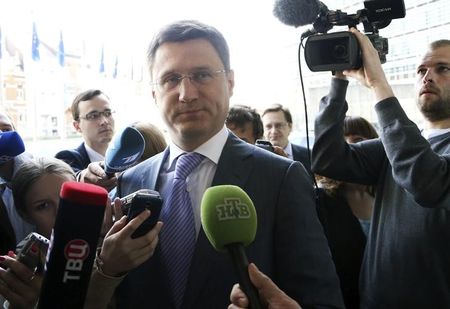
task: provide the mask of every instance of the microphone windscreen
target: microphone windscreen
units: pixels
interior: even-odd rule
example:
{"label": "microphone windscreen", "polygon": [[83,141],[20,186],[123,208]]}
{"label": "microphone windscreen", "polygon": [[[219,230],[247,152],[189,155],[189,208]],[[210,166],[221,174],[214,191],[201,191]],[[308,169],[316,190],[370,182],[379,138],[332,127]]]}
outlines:
{"label": "microphone windscreen", "polygon": [[284,24],[297,27],[306,25],[311,24],[316,20],[320,11],[321,6],[321,2],[316,0],[276,0],[274,5],[273,14]]}
{"label": "microphone windscreen", "polygon": [[25,151],[25,147],[22,139],[19,134],[15,131],[8,131],[6,132],[0,132],[0,164],[4,163],[10,160],[19,155]]}
{"label": "microphone windscreen", "polygon": [[104,188],[91,184],[70,181],[64,183],[61,188],[59,205],[47,255],[46,269],[39,299],[38,308],[83,308],[90,279],[103,220],[104,212],[108,197],[108,193]]}
{"label": "microphone windscreen", "polygon": [[105,172],[108,174],[112,174],[117,172],[121,172],[134,165],[141,157],[145,148],[145,142],[141,133],[136,129],[132,127],[126,127],[124,130],[116,134],[107,149],[105,156]]}
{"label": "microphone windscreen", "polygon": [[241,244],[246,246],[254,240],[257,228],[257,217],[254,205],[247,193],[237,186],[231,185],[219,185],[207,189],[202,197],[201,206],[201,223],[207,237],[214,248],[218,251],[226,251],[226,246],[232,244]]}

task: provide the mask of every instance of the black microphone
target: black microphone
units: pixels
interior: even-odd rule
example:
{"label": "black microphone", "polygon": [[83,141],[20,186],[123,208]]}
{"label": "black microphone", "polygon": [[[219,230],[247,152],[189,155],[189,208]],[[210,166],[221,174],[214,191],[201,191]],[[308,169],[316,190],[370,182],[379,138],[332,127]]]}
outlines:
{"label": "black microphone", "polygon": [[249,308],[256,309],[262,308],[258,292],[251,282],[248,272],[248,267],[249,263],[245,251],[244,247],[250,244],[255,238],[257,227],[257,217],[255,208],[249,196],[240,187],[232,185],[221,185],[208,188],[203,195],[201,203],[201,221],[205,234],[214,248],[218,251],[224,252],[228,252],[236,272],[241,289],[246,294],[249,301]]}
{"label": "black microphone", "polygon": [[136,129],[132,127],[126,127],[124,130],[116,134],[106,151],[104,169],[106,174],[111,177],[117,172],[121,172],[134,165],[140,160],[145,148],[145,141],[141,133]]}
{"label": "black microphone", "polygon": [[22,139],[19,134],[15,131],[8,131],[6,132],[0,132],[0,165],[11,160],[25,151],[24,143]]}
{"label": "black microphone", "polygon": [[276,0],[274,5],[273,14],[283,23],[287,25],[297,27],[311,24],[315,22],[319,14],[324,10],[328,11],[325,4],[319,1],[315,0]]}
{"label": "black microphone", "polygon": [[102,225],[108,194],[104,188],[91,184],[69,181],[64,183],[61,189],[59,206],[50,241],[50,245],[47,255],[46,270],[39,299],[38,308],[46,309],[51,308],[83,308],[90,279],[96,253],[96,249]]}

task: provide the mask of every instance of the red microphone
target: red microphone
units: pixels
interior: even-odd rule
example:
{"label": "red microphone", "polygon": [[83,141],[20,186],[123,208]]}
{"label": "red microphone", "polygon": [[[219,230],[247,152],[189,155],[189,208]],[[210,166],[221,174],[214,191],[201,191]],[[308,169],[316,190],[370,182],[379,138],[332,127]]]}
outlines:
{"label": "red microphone", "polygon": [[46,270],[39,299],[38,308],[83,308],[89,282],[96,253],[96,249],[102,225],[105,208],[108,196],[107,192],[104,188],[90,184],[70,181],[64,183],[61,189],[59,206],[55,223],[50,241],[50,245],[47,255]]}

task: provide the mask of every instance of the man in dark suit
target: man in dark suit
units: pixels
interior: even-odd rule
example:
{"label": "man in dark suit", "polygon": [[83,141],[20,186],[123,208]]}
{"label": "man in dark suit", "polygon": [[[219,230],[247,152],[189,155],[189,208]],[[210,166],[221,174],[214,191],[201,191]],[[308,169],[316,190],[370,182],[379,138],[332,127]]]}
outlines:
{"label": "man in dark suit", "polygon": [[307,148],[290,143],[288,138],[292,130],[292,116],[288,108],[283,107],[281,104],[275,104],[264,110],[262,114],[262,118],[264,129],[264,137],[275,146],[281,147],[287,154],[290,159],[301,162],[309,172],[311,167],[309,155]]}
{"label": "man in dark suit", "polygon": [[79,181],[97,184],[109,190],[115,186],[117,181],[116,177],[108,178],[101,167],[98,162],[104,161],[104,157],[108,146],[113,136],[115,124],[109,98],[101,90],[95,89],[89,89],[77,95],[72,103],[71,108],[74,128],[83,136],[83,143],[79,145],[76,149],[67,150],[63,150],[57,153],[55,157],[64,161],[70,165],[76,174]]}
{"label": "man in dark suit", "polygon": [[85,142],[82,142],[77,148],[73,149],[63,150],[57,153],[55,157],[64,161],[71,166],[75,173],[79,173],[83,170],[87,168],[91,161],[88,154],[86,149]]}
{"label": "man in dark suit", "polygon": [[[148,53],[149,68],[153,86],[152,93],[167,126],[171,141],[168,148],[163,152],[126,171],[119,177],[117,191],[120,197],[142,188],[157,189],[165,200],[171,195],[173,179],[181,157],[196,153],[204,156],[199,165],[191,172],[186,181],[186,191],[188,191],[196,237],[193,254],[188,258],[188,266],[178,269],[180,273],[186,270],[188,274],[181,303],[177,304],[174,296],[176,292],[171,284],[167,260],[163,253],[170,245],[162,237],[173,221],[165,221],[160,234],[160,241],[153,257],[129,273],[116,292],[118,308],[226,308],[229,303],[229,292],[237,279],[228,256],[215,251],[207,239],[200,223],[200,203],[202,195],[208,187],[223,184],[239,185],[254,202],[258,218],[258,225],[255,241],[246,248],[249,260],[255,262],[290,296],[306,308],[342,308],[343,304],[338,281],[325,238],[316,214],[311,180],[302,165],[244,142],[228,131],[224,125],[234,85],[234,73],[230,68],[228,46],[221,33],[214,28],[196,21],[180,21],[164,27],[152,41]],[[168,203],[163,206],[162,213],[178,206]]]}

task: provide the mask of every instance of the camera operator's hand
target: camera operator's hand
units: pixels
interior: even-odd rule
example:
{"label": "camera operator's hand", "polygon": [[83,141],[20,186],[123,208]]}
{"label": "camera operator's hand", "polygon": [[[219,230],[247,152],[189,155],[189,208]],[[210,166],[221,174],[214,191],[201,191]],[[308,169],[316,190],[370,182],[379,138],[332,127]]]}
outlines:
{"label": "camera operator's hand", "polygon": [[344,71],[334,71],[333,73],[333,77],[338,79],[347,80],[346,74],[345,76],[343,72]]}
{"label": "camera operator's hand", "polygon": [[388,83],[380,62],[379,56],[377,51],[367,36],[361,33],[355,28],[351,28],[350,30],[357,38],[362,51],[363,65],[359,70],[344,70],[344,75],[356,78],[361,84],[374,90],[376,99],[378,101],[394,96],[392,89]]}

